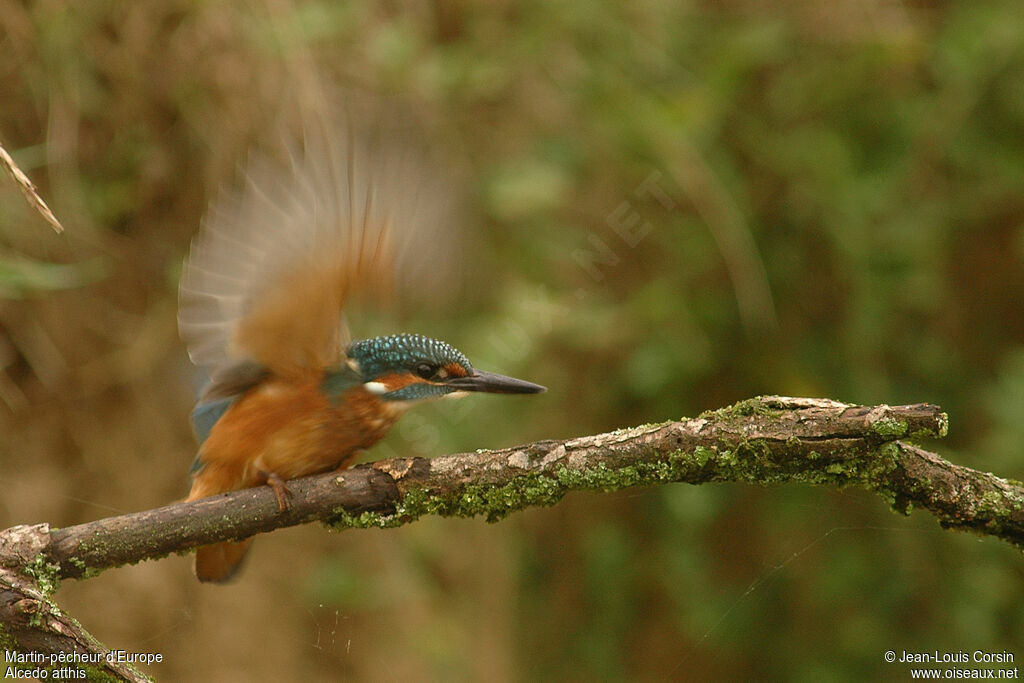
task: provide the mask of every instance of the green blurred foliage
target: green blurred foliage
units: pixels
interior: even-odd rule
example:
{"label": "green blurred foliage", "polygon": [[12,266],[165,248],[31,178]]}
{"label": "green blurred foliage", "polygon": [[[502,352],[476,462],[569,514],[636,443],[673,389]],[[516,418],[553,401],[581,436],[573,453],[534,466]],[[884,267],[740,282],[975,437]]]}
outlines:
{"label": "green blurred foliage", "polygon": [[[408,328],[451,340],[480,366],[543,382],[551,391],[535,400],[443,402],[411,413],[371,457],[489,447],[675,418],[762,393],[821,396],[862,403],[934,402],[950,412],[951,436],[930,446],[955,461],[1021,480],[1024,475],[1024,44],[1016,2],[643,3],[194,3],[90,2],[0,3],[0,135],[68,229],[56,237],[6,183],[0,191],[0,407],[1,525],[45,521],[63,526],[120,511],[154,507],[183,496],[193,449],[186,418],[197,380],[174,333],[175,280],[206,203],[312,82],[398,94],[420,114],[467,196],[466,284]],[[260,540],[244,578],[226,589],[196,586],[182,557],[119,570],[63,587],[56,598],[111,647],[166,654],[155,674],[165,679],[648,680],[725,679],[846,680],[905,677],[905,668],[883,662],[885,650],[1024,650],[1021,554],[998,542],[942,531],[924,514],[900,518],[870,495],[804,487],[679,486],[606,495],[583,494],[500,523],[433,519],[388,532],[281,531]]]}

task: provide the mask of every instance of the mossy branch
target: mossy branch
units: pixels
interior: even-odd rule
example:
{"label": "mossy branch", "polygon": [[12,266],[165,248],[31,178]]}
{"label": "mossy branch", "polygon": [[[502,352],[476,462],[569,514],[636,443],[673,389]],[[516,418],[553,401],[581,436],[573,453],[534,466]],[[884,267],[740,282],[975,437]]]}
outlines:
{"label": "mossy branch", "polygon": [[49,531],[44,556],[58,568],[58,578],[73,578],[223,540],[245,538],[261,532],[320,520],[335,528],[399,526],[431,513],[446,516],[483,516],[493,522],[521,508],[555,503],[571,490],[616,490],[634,486],[681,482],[693,484],[724,481],[770,484],[794,481],[874,490],[883,495],[898,512],[907,513],[915,505],[930,510],[944,527],[966,529],[996,536],[1024,549],[1024,488],[1021,484],[954,464],[899,439],[945,436],[948,419],[936,405],[856,406],[823,399],[761,397],[691,419],[643,426],[566,440],[549,440],[505,449],[436,457],[385,460],[290,482],[292,509],[280,511],[271,487],[258,487]]}
{"label": "mossy branch", "polygon": [[51,538],[48,524],[16,526],[0,532],[0,648],[5,651],[4,666],[19,670],[25,679],[37,679],[40,671],[47,673],[47,678],[69,677],[65,673],[68,667],[85,672],[89,681],[146,681],[151,680],[96,640],[73,618],[63,612],[50,598],[59,585],[58,566],[46,560],[45,550]]}
{"label": "mossy branch", "polygon": [[[51,591],[60,579],[87,577],[108,568],[187,551],[197,546],[318,520],[335,528],[400,526],[429,514],[448,516],[483,516],[493,522],[525,507],[554,504],[572,490],[605,490],[678,482],[694,484],[724,481],[770,484],[795,482],[858,487],[879,492],[895,510],[906,515],[914,505],[930,510],[942,526],[996,536],[1024,550],[1024,484],[953,464],[900,439],[945,436],[948,418],[936,405],[856,406],[830,400],[772,396],[753,399],[691,419],[637,427],[573,439],[543,441],[512,448],[439,457],[383,460],[347,470],[290,481],[292,508],[280,512],[271,487],[259,487],[53,530],[43,524],[0,531],[0,565],[19,570],[28,583]],[[0,606],[0,620],[19,619],[8,601]]]}

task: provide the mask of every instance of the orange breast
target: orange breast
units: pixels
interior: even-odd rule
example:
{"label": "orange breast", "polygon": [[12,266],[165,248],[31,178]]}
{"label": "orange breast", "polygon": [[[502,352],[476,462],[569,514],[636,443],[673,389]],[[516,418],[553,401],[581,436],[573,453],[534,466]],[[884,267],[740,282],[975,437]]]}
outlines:
{"label": "orange breast", "polygon": [[201,469],[194,478],[189,500],[264,483],[267,473],[273,473],[285,480],[329,470],[344,465],[361,449],[368,449],[382,439],[398,417],[398,412],[359,386],[344,393],[335,406],[322,391],[320,373],[310,373],[302,378],[273,379],[251,390],[232,405],[214,426],[200,451]]}

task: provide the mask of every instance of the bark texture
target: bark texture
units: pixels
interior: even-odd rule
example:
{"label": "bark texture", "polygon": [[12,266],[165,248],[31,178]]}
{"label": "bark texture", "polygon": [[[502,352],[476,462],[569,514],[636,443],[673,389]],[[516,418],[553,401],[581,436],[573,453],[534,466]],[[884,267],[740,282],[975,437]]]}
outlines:
{"label": "bark texture", "polygon": [[[292,508],[280,512],[272,488],[264,486],[53,530],[43,524],[0,531],[0,619],[5,640],[20,650],[37,652],[106,651],[71,620],[64,618],[48,598],[61,579],[85,577],[109,568],[155,558],[217,541],[243,538],[278,528],[319,520],[335,528],[399,526],[425,515],[482,516],[493,522],[528,506],[552,505],[572,490],[605,490],[678,482],[693,484],[724,481],[770,484],[797,482],[866,488],[880,493],[896,511],[907,515],[914,505],[929,510],[943,527],[993,535],[1024,550],[1024,484],[949,462],[902,439],[943,437],[949,427],[946,415],[934,404],[859,406],[829,400],[772,396],[752,399],[690,419],[641,426],[572,439],[542,441],[506,449],[423,458],[385,460],[289,482]],[[126,668],[112,675],[129,680],[138,673]]]}

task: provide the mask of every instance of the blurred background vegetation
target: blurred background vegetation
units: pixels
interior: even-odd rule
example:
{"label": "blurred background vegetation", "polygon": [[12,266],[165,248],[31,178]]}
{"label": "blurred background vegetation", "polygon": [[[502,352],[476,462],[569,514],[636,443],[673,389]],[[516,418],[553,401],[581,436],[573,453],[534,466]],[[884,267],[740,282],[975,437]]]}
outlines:
{"label": "blurred background vegetation", "polygon": [[[370,457],[440,453],[582,434],[689,415],[761,393],[820,396],[861,403],[935,402],[951,414],[949,439],[929,445],[957,463],[1024,479],[1024,39],[1017,2],[799,1],[520,3],[138,2],[1,0],[0,5],[0,137],[68,229],[57,237],[6,181],[0,189],[0,526],[46,521],[59,527],[183,498],[194,447],[187,417],[199,381],[175,332],[176,276],[206,204],[306,86],[321,82],[402,96],[419,114],[467,195],[467,284],[408,328],[452,341],[479,365],[547,384],[549,393],[529,400],[478,399],[427,406],[410,415]],[[401,530],[330,533],[314,525],[261,537],[242,579],[228,587],[199,586],[182,556],[64,583],[56,599],[108,646],[165,655],[150,672],[165,680],[660,680],[738,678],[821,680],[905,677],[905,668],[883,662],[884,650],[1009,650],[1024,658],[1024,564],[1019,552],[998,541],[942,531],[925,513],[899,518],[873,495],[812,488],[678,485],[610,494],[574,494],[553,508],[527,511],[493,526],[478,520],[427,519]]]}

